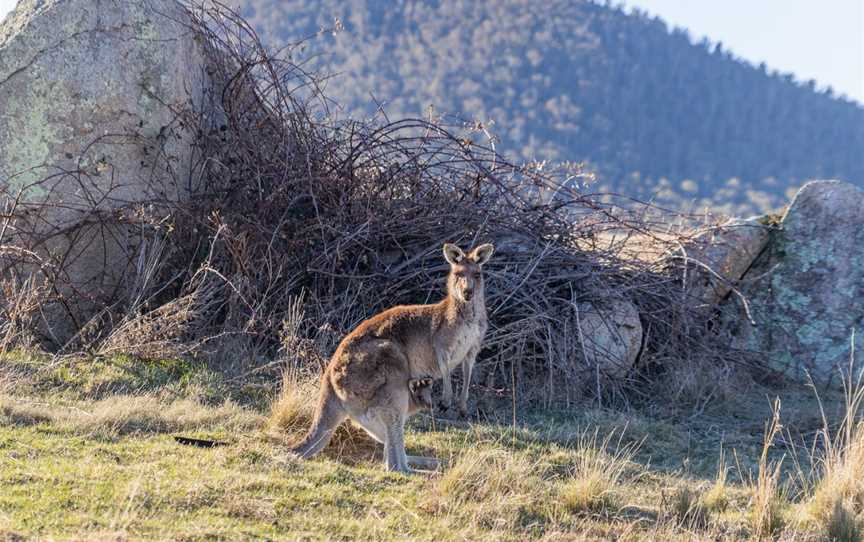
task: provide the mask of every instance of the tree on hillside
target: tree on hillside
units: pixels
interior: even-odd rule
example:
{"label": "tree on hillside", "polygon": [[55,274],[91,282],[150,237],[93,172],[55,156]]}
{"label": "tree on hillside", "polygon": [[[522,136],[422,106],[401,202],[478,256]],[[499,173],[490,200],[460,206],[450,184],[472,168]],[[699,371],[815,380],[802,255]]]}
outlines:
{"label": "tree on hillside", "polygon": [[390,117],[425,115],[429,107],[467,120],[494,121],[494,130],[501,140],[499,148],[522,159],[586,161],[595,168],[604,188],[638,197],[653,197],[657,180],[665,177],[676,187],[684,180],[698,181],[696,193],[678,191],[682,197],[700,201],[720,192],[728,179],[739,179],[742,186],[734,202],[748,201],[748,191],[761,191],[775,204],[783,200],[787,189],[813,177],[834,177],[864,184],[864,109],[857,104],[817,89],[815,82],[799,83],[793,76],[769,72],[766,65],[753,66],[734,57],[722,43],[694,42],[684,28],[669,29],[661,19],[636,11],[627,14],[621,6],[573,0],[476,2],[469,0],[245,0],[243,11],[273,45],[292,43],[340,20],[346,30],[307,42],[305,53],[316,67],[335,75],[326,90],[342,105],[344,115],[373,115],[381,104]]}

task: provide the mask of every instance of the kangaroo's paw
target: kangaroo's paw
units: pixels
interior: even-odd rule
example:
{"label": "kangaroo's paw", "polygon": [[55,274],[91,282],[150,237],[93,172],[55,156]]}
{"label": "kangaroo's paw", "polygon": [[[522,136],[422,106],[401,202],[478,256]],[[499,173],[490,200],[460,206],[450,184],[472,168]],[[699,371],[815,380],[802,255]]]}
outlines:
{"label": "kangaroo's paw", "polygon": [[433,379],[430,377],[421,377],[408,380],[409,389],[412,393],[416,394],[425,388],[431,387],[433,383]]}
{"label": "kangaroo's paw", "polygon": [[432,386],[433,380],[431,377],[423,377],[419,378],[411,379],[408,382],[409,391],[415,404],[421,406],[421,408],[429,409],[433,408]]}

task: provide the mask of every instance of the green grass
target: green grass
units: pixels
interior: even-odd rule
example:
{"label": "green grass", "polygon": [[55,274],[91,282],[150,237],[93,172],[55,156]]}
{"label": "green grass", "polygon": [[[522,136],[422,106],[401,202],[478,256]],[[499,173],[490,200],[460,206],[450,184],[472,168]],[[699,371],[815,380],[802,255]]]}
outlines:
{"label": "green grass", "polygon": [[208,450],[177,445],[169,434],[130,434],[114,440],[93,438],[44,422],[33,425],[5,425],[0,431],[0,530],[36,537],[121,534],[132,538],[219,539],[273,538],[356,539],[519,539],[539,537],[547,532],[576,530],[582,516],[563,512],[553,500],[563,481],[555,472],[573,459],[571,450],[552,444],[525,441],[521,451],[487,441],[468,456],[461,457],[471,439],[470,430],[450,430],[439,435],[423,434],[409,440],[453,458],[453,469],[433,476],[406,476],[384,472],[376,457],[367,457],[353,465],[326,458],[303,462],[284,457],[284,450],[256,434],[226,435],[217,429],[209,434],[235,438],[231,445]]}
{"label": "green grass", "polygon": [[[268,401],[229,386],[202,367],[182,361],[145,362],[126,358],[54,362],[14,356],[0,360],[0,539],[341,540],[739,540],[754,537],[752,518],[754,494],[742,472],[758,472],[765,420],[772,414],[763,390],[739,398],[741,404],[723,405],[694,417],[671,407],[629,410],[583,409],[576,412],[518,412],[517,426],[494,420],[462,424],[416,416],[407,435],[408,452],[438,457],[448,463],[439,473],[406,476],[383,471],[380,448],[356,431],[345,432],[321,457],[303,462],[287,455],[284,438],[274,437]],[[785,390],[786,427],[810,428],[814,410],[805,390]],[[226,440],[227,446],[204,449],[178,445],[171,436],[178,433]],[[834,530],[853,540],[860,518],[849,508]],[[792,523],[776,535],[781,539],[815,539],[826,529],[799,532]],[[720,452],[736,459],[726,473]],[[773,447],[771,459],[788,452]],[[793,473],[784,469],[781,478],[790,480]],[[718,483],[718,463],[724,471]]]}

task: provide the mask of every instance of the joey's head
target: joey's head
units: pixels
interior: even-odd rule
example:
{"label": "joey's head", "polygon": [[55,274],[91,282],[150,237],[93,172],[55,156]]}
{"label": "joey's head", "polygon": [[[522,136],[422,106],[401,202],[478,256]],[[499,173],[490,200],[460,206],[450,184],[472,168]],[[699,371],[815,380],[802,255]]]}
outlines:
{"label": "joey's head", "polygon": [[448,243],[443,246],[444,257],[450,265],[450,271],[447,284],[448,294],[460,303],[467,303],[476,298],[484,299],[484,284],[482,268],[492,255],[494,248],[492,244],[484,244],[477,247],[466,255],[458,246]]}

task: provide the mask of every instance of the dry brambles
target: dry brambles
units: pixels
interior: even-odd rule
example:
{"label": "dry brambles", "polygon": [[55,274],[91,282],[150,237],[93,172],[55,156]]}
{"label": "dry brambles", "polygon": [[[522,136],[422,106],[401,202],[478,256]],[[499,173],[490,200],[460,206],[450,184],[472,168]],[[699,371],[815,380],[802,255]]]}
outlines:
{"label": "dry brambles", "polygon": [[[401,302],[431,302],[443,294],[444,265],[439,256],[442,242],[494,241],[497,248],[487,287],[490,326],[477,377],[491,394],[514,392],[521,401],[568,406],[584,397],[623,397],[621,390],[641,393],[635,383],[676,365],[725,367],[753,357],[733,350],[707,314],[691,308],[678,270],[658,257],[692,240],[694,219],[621,198],[589,194],[588,176],[578,165],[514,164],[495,152],[495,140],[480,122],[458,122],[437,117],[391,121],[384,115],[366,120],[340,119],[321,89],[326,76],[304,71],[300,44],[273,54],[239,15],[221,2],[190,3],[193,31],[209,52],[207,72],[216,83],[208,98],[210,109],[177,108],[175,122],[159,137],[171,137],[172,130],[196,133],[192,170],[180,172],[156,139],[134,132],[111,136],[110,143],[147,146],[157,158],[151,187],[136,201],[121,200],[117,181],[106,184],[86,169],[58,172],[35,183],[43,194],[73,182],[94,196],[87,203],[62,210],[63,221],[51,221],[59,203],[37,204],[5,188],[1,235],[4,296],[1,311],[3,348],[34,344],[61,354],[84,351],[108,354],[124,351],[144,357],[204,355],[234,374],[272,377],[276,368],[265,364],[280,348],[280,331],[301,298],[304,318],[293,326],[295,364],[316,368],[345,332],[372,313]],[[582,355],[577,324],[580,304],[623,297],[638,305],[645,333],[637,371],[610,375]],[[119,286],[97,294],[69,281],[68,266],[93,243],[116,247],[130,264]],[[59,333],[58,319],[71,326],[71,333]],[[64,250],[50,249],[62,237]]]}

